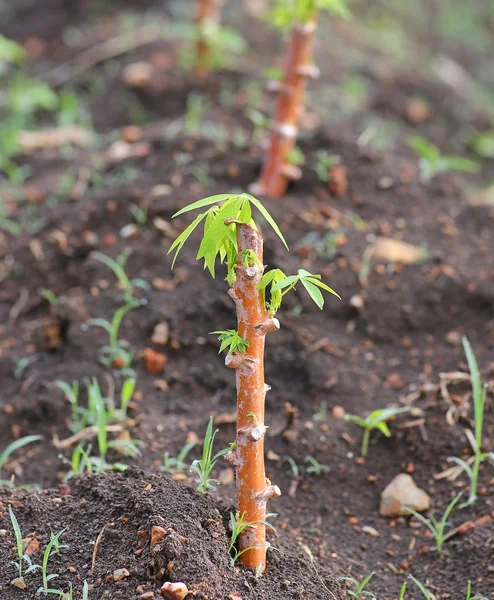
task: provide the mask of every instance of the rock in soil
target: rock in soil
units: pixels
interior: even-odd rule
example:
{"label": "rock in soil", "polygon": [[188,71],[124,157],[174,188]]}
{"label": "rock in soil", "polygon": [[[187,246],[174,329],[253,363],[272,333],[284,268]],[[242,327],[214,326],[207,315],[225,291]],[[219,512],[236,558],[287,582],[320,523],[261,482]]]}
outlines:
{"label": "rock in soil", "polygon": [[428,494],[417,486],[410,475],[402,473],[396,476],[383,491],[381,497],[380,514],[384,516],[393,517],[405,515],[410,515],[410,512],[406,509],[410,508],[418,512],[424,511],[430,508],[430,498]]}
{"label": "rock in soil", "polygon": [[165,582],[161,588],[161,593],[163,597],[172,600],[183,600],[188,595],[189,591],[186,585],[182,582]]}

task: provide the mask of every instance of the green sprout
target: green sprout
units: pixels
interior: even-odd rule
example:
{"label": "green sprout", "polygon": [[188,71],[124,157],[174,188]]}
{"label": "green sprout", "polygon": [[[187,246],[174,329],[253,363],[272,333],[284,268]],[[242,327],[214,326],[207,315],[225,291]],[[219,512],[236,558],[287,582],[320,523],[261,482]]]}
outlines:
{"label": "green sprout", "polygon": [[134,288],[148,289],[149,285],[143,279],[130,279],[127,274],[124,267],[130,255],[130,251],[125,250],[115,259],[97,251],[92,252],[91,256],[112,270],[124,292],[124,300],[128,303],[146,303],[141,300],[139,302],[134,296]]}
{"label": "green sprout", "polygon": [[[30,436],[25,436],[11,443],[1,452],[0,457],[0,474],[3,467],[10,456],[15,452],[21,448],[31,443],[42,440],[42,436],[38,435],[28,435]],[[12,486],[12,482],[7,480],[0,480],[0,486]]]}
{"label": "green sprout", "polygon": [[55,535],[51,532],[50,540],[46,547],[44,554],[41,568],[43,585],[37,590],[37,593],[51,593],[48,584],[49,582],[58,577],[58,574],[48,574],[47,572],[49,559],[55,555],[59,555],[62,548],[68,548],[68,545],[60,545],[60,538],[66,530],[63,529]]}
{"label": "green sprout", "polygon": [[178,454],[176,458],[170,456],[169,452],[165,451],[163,458],[163,463],[160,467],[160,471],[168,473],[174,473],[183,472],[186,467],[185,460],[187,456],[192,449],[197,443],[193,441],[189,443],[184,445]]}
{"label": "green sprout", "polygon": [[58,302],[58,299],[55,293],[47,288],[41,287],[42,288],[38,288],[37,293],[45,299],[52,306],[56,306]]}
{"label": "green sprout", "polygon": [[482,462],[489,459],[494,461],[494,453],[490,452],[482,452],[483,436],[483,427],[485,406],[487,391],[487,387],[482,385],[480,371],[474,354],[468,340],[465,336],[462,340],[464,349],[469,367],[472,384],[472,390],[474,409],[474,434],[469,430],[465,431],[474,454],[472,467],[467,461],[457,457],[450,457],[448,461],[457,463],[470,479],[469,500],[460,506],[464,507],[474,504],[477,498],[477,493],[479,472]]}
{"label": "green sprout", "polygon": [[213,417],[210,417],[206,431],[203,446],[203,452],[202,459],[193,461],[190,468],[198,474],[199,478],[197,490],[202,493],[206,493],[210,490],[213,490],[220,481],[210,478],[211,473],[218,459],[226,454],[231,450],[228,448],[224,449],[213,455],[213,446],[215,437],[218,430],[213,431]]}
{"label": "green sprout", "polygon": [[[9,514],[16,540],[16,546],[18,557],[18,561],[12,561],[12,564],[17,568],[18,578],[24,581],[23,576],[35,571],[41,567],[32,563],[31,557],[23,552],[23,538],[18,521],[10,505],[9,507]],[[23,563],[27,562],[27,569],[23,570]]]}
{"label": "green sprout", "polygon": [[[282,291],[282,297],[300,282],[306,290],[311,298],[318,307],[322,310],[324,305],[324,296],[320,290],[322,289],[332,294],[341,299],[339,295],[331,288],[321,281],[321,274],[314,275],[303,269],[299,269],[298,274],[286,277],[271,287],[271,292]],[[261,287],[263,284],[263,280],[261,280]]]}
{"label": "green sprout", "polygon": [[345,17],[349,17],[349,12],[345,0],[295,0],[288,2],[285,0],[271,0],[271,9],[266,13],[266,18],[272,25],[281,29],[285,29],[291,25],[295,21],[306,23],[312,16],[315,12],[322,11],[330,12]]}
{"label": "green sprout", "polygon": [[329,170],[333,167],[341,163],[341,157],[337,155],[333,155],[329,154],[327,150],[323,149],[319,149],[316,153],[316,161],[313,169],[321,182],[328,183],[329,181]]}
{"label": "green sprout", "polygon": [[372,572],[364,578],[361,582],[349,576],[337,578],[342,581],[347,581],[356,588],[355,590],[347,589],[347,593],[353,598],[357,600],[362,596],[375,596],[372,592],[365,590],[366,585],[367,585],[374,575],[374,572]]}
{"label": "green sprout", "polygon": [[467,585],[466,600],[488,600],[486,597],[477,595],[473,596],[471,595],[472,593],[472,582],[468,580]]}
{"label": "green sprout", "polygon": [[439,148],[425,139],[419,136],[413,136],[408,139],[408,144],[419,156],[420,178],[423,183],[428,183],[438,174],[453,171],[471,173],[477,173],[479,169],[478,163],[470,159],[459,156],[449,155],[442,155]]}
{"label": "green sprout", "polygon": [[232,354],[237,351],[244,354],[246,353],[246,348],[250,345],[245,339],[240,336],[236,330],[226,330],[224,331],[218,331],[210,332],[210,335],[218,335],[218,338],[221,343],[220,348],[218,354],[219,354],[226,348],[228,348],[228,353]]}
{"label": "green sprout", "polygon": [[361,456],[366,457],[367,455],[371,430],[377,429],[387,437],[391,437],[391,433],[387,424],[387,421],[397,415],[410,411],[412,407],[402,407],[396,408],[391,407],[386,409],[379,409],[370,413],[367,417],[363,418],[357,415],[346,414],[343,420],[354,422],[361,426],[364,430],[361,448]]}
{"label": "green sprout", "polygon": [[3,230],[10,234],[15,236],[19,236],[22,232],[22,228],[20,224],[6,217],[6,210],[3,201],[0,201],[0,230]]}
{"label": "green sprout", "polygon": [[288,463],[290,468],[290,472],[291,476],[295,479],[299,477],[300,471],[299,467],[295,460],[290,456],[285,456],[284,458]]}
{"label": "green sprout", "polygon": [[439,555],[442,551],[444,543],[447,539],[447,535],[444,532],[450,515],[456,505],[462,496],[461,492],[448,505],[440,521],[436,519],[433,515],[428,519],[410,507],[405,507],[409,512],[423,523],[428,528],[435,540],[436,544],[436,549]]}
{"label": "green sprout", "polygon": [[91,447],[90,445],[86,450],[81,442],[75,448],[69,460],[62,456],[60,457],[64,463],[69,465],[70,468],[63,478],[65,482],[72,478],[72,477],[84,474],[85,472],[89,473],[93,473],[92,458],[90,457]]}
{"label": "green sprout", "polygon": [[101,318],[90,319],[88,325],[102,328],[109,334],[109,343],[100,349],[100,361],[105,367],[110,367],[116,362],[120,362],[123,364],[116,367],[120,369],[129,369],[135,353],[126,349],[118,338],[119,330],[122,321],[125,315],[131,310],[137,307],[139,303],[135,301],[130,301],[116,311],[114,316],[111,322]]}
{"label": "green sprout", "polygon": [[[237,541],[240,535],[255,524],[255,522],[244,522],[245,513],[240,514],[238,511],[236,514],[230,512],[230,523],[231,535],[230,539],[229,552],[231,556],[232,566],[234,566],[243,553],[249,550],[260,547],[261,545],[253,545],[240,550],[237,547]],[[277,530],[268,522],[268,519],[277,515],[274,513],[270,513],[266,515],[266,520],[262,523],[274,532]],[[262,546],[268,548],[273,548],[269,542],[262,544]]]}
{"label": "green sprout", "polygon": [[320,463],[315,458],[311,456],[307,456],[304,461],[310,464],[305,471],[309,474],[313,474],[319,476],[325,473],[329,472],[330,468],[326,465]]}

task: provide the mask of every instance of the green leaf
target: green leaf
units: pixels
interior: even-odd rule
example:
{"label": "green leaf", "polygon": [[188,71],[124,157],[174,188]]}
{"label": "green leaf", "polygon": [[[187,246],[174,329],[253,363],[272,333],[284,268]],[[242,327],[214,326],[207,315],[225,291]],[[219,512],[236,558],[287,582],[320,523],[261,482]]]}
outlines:
{"label": "green leaf", "polygon": [[471,173],[476,173],[480,170],[480,165],[476,161],[466,158],[459,156],[442,156],[440,162],[441,170],[448,171],[453,171]]}
{"label": "green leaf", "polygon": [[286,277],[280,281],[279,281],[271,288],[271,292],[281,290],[293,285],[297,282],[299,281],[300,277],[298,276],[292,275],[294,276],[290,276]]}
{"label": "green leaf", "polygon": [[309,279],[301,278],[301,282],[309,294],[311,298],[315,303],[318,307],[318,308],[322,310],[324,305],[324,298],[321,291],[312,283],[311,283]]}
{"label": "green leaf", "polygon": [[349,422],[354,422],[358,424],[365,429],[367,428],[368,424],[364,419],[356,415],[346,414],[344,416],[344,421],[346,422],[351,421]]}
{"label": "green leaf", "polygon": [[209,211],[197,216],[194,220],[175,240],[168,251],[167,255],[168,254],[176,249],[173,259],[171,268],[173,269],[175,262],[180,251],[187,240],[195,229],[209,213]]}
{"label": "green leaf", "polygon": [[288,246],[277,224],[267,210],[258,199],[248,194],[249,201],[250,200],[263,216],[281,240],[286,248],[289,250]]}
{"label": "green leaf", "polygon": [[215,274],[215,259],[221,247],[224,243],[224,237],[228,235],[228,225],[225,225],[225,220],[229,218],[235,218],[238,214],[242,201],[241,197],[235,197],[224,203],[218,212],[214,220],[210,225],[202,240],[196,257],[197,259],[204,258],[205,264],[214,279]]}
{"label": "green leaf", "polygon": [[433,144],[429,142],[424,138],[419,136],[412,136],[407,139],[408,146],[412,148],[421,157],[433,162],[437,161],[441,157],[441,153],[438,147]]}
{"label": "green leaf", "polygon": [[390,438],[391,437],[391,433],[388,426],[385,422],[379,422],[376,424],[376,428],[383,433],[386,437]]}
{"label": "green leaf", "polygon": [[0,60],[3,61],[13,63],[19,63],[23,61],[26,56],[26,52],[22,46],[15,41],[8,38],[1,34],[0,35]]}
{"label": "green leaf", "polygon": [[324,283],[318,280],[313,280],[313,276],[307,279],[313,284],[330,293],[334,295],[340,299],[341,301],[341,298],[338,293],[337,293],[331,288]]}
{"label": "green leaf", "polygon": [[174,218],[187,212],[215,204],[236,196],[238,195],[232,193],[228,194],[221,194],[204,198],[198,201],[188,205],[177,212],[171,217]]}
{"label": "green leaf", "polygon": [[4,464],[10,455],[21,448],[28,444],[38,441],[42,440],[42,436],[38,435],[29,435],[16,440],[8,445],[5,449],[0,455],[0,471]]}
{"label": "green leaf", "polygon": [[480,156],[484,158],[494,158],[494,131],[487,131],[489,132],[480,133],[475,136],[471,142],[473,150]]}

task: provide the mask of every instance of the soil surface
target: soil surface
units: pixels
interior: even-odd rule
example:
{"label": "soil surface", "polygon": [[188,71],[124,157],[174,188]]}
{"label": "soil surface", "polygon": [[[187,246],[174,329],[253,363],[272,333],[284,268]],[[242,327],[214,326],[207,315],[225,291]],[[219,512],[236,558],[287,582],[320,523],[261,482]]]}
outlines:
{"label": "soil surface", "polygon": [[[453,480],[437,476],[452,466],[447,458],[471,456],[465,430],[473,427],[473,409],[461,337],[468,336],[488,388],[484,426],[485,451],[494,451],[494,206],[491,192],[478,192],[494,174],[494,160],[475,157],[467,141],[471,132],[492,128],[491,115],[478,94],[460,99],[453,85],[413,64],[401,65],[389,47],[375,48],[372,11],[356,23],[323,23],[336,38],[354,50],[345,59],[321,40],[315,53],[323,75],[313,86],[300,147],[304,155],[303,175],[281,200],[262,199],[287,238],[290,254],[264,222],[265,263],[291,274],[301,267],[320,274],[343,298],[328,297],[322,312],[299,289],[287,297],[280,312],[281,330],[267,337],[266,370],[267,475],[284,493],[268,507],[277,514],[267,570],[262,579],[230,565],[228,521],[235,495],[233,470],[220,459],[214,473],[222,483],[211,497],[196,493],[190,471],[160,474],[164,452],[175,458],[186,443],[197,440],[185,463],[200,457],[202,439],[211,414],[219,430],[214,448],[225,448],[235,437],[235,379],[218,355],[218,341],[208,332],[235,327],[235,314],[222,273],[214,281],[195,259],[199,235],[192,235],[172,270],[167,250],[191,218],[170,219],[177,210],[204,196],[247,188],[257,178],[262,160],[261,136],[244,111],[254,103],[268,114],[271,104],[254,76],[280,53],[280,41],[264,26],[226,10],[227,20],[243,30],[253,48],[238,66],[199,81],[176,68],[177,42],[162,39],[97,65],[70,81],[89,108],[97,141],[93,147],[46,148],[15,159],[30,168],[27,179],[14,187],[6,182],[0,191],[10,218],[23,226],[21,235],[0,234],[0,428],[4,446],[24,435],[39,434],[44,438],[11,455],[2,472],[18,486],[34,485],[36,489],[3,488],[0,492],[0,586],[2,599],[35,598],[41,574],[26,575],[27,591],[12,587],[15,542],[7,508],[12,505],[24,536],[40,540],[32,559],[39,564],[50,533],[64,529],[62,554],[50,560],[58,587],[80,598],[83,580],[89,582],[91,598],[133,599],[158,590],[163,581],[184,581],[193,599],[341,599],[350,593],[340,575],[360,580],[374,570],[367,588],[380,600],[395,600],[409,573],[421,581],[436,599],[464,600],[469,579],[474,593],[494,600],[494,494],[494,468],[487,461],[482,464],[477,503],[452,513],[448,530],[486,516],[482,523],[464,535],[452,536],[439,556],[427,529],[414,518],[379,516],[380,493],[397,474],[407,472],[432,498],[431,514],[440,518],[451,500],[468,486],[464,473]],[[137,381],[128,416],[110,436],[139,441],[140,455],[132,459],[111,448],[107,460],[132,465],[125,473],[84,474],[66,480],[73,449],[70,405],[55,381],[80,382],[80,403],[87,405],[86,381],[96,378],[104,394],[118,401],[125,376],[101,365],[97,357],[108,336],[89,319],[110,319],[125,300],[112,271],[93,256],[95,250],[114,258],[129,251],[125,269],[130,278],[147,282],[136,294],[143,302],[124,316],[119,335],[135,353],[131,366]],[[24,2],[10,12],[1,31],[37,50],[29,62],[32,73],[48,81],[56,66],[73,65],[83,50],[120,32],[121,16],[111,4],[52,1],[39,6]],[[442,174],[423,184],[416,156],[406,143],[411,133],[425,136],[445,153],[470,155],[480,162],[476,175]],[[472,59],[484,64],[485,48],[458,47],[431,30],[431,39],[422,39],[411,22],[396,30],[430,58],[448,53],[482,85]],[[392,421],[390,439],[373,432],[367,460],[359,459],[361,429],[340,419],[341,411],[362,416],[389,406],[410,406],[413,411]],[[384,236],[422,248],[420,261],[372,256],[375,241]],[[321,150],[340,158],[348,183],[337,190],[316,174]],[[133,90],[122,80],[125,65],[148,60],[156,71],[146,86]],[[180,19],[180,3],[149,4],[137,14],[145,22],[157,14]],[[205,97],[198,127],[186,126],[191,92]],[[145,348],[167,356],[162,374],[154,375],[146,367]],[[66,43],[69,26],[89,36],[80,48]],[[165,527],[165,541],[150,547],[151,527]],[[427,117],[419,122],[409,102],[426,101]],[[362,97],[348,83],[349,73],[365,83]],[[320,476],[310,471],[309,456],[325,466]],[[51,290],[58,300],[53,304],[38,293],[39,287]],[[421,593],[410,583],[406,599],[421,600]],[[125,568],[130,575],[114,582],[113,571]],[[157,344],[154,332],[160,323],[167,333]],[[95,542],[104,527],[93,568]],[[51,124],[49,115],[42,114],[40,124]],[[97,455],[95,435],[88,442]],[[144,218],[136,225],[137,208]]]}

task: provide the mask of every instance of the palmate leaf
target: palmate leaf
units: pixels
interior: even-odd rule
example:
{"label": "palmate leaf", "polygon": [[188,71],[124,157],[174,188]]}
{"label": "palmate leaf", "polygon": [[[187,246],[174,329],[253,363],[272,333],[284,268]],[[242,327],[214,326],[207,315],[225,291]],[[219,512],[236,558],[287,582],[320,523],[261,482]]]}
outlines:
{"label": "palmate leaf", "polygon": [[187,240],[195,229],[210,212],[208,211],[197,216],[194,220],[175,240],[168,251],[168,254],[174,250],[175,252],[172,263],[172,269],[173,269],[175,262],[180,251]]}
{"label": "palmate leaf", "polygon": [[221,194],[208,197],[197,201],[183,208],[174,214],[171,218],[174,218],[183,214],[197,209],[216,204],[223,201],[227,200],[236,194]]}
{"label": "palmate leaf", "polygon": [[220,348],[218,354],[220,354],[224,349],[229,348],[228,352],[231,354],[237,351],[241,353],[245,353],[246,349],[249,345],[248,341],[240,336],[236,330],[226,330],[220,331],[209,332],[213,335],[218,335],[218,338],[221,343]]}
{"label": "palmate leaf", "polygon": [[314,275],[303,269],[299,269],[298,274],[296,275],[286,277],[275,284],[271,289],[272,293],[280,290],[284,290],[283,295],[295,287],[296,284],[300,281],[316,305],[322,310],[324,303],[324,298],[319,288],[320,288],[336,296],[341,299],[339,295],[331,288],[321,281],[321,274]]}
{"label": "palmate leaf", "polygon": [[205,264],[214,279],[215,273],[215,263],[216,257],[223,246],[225,253],[228,251],[225,247],[225,238],[228,238],[228,230],[229,226],[225,224],[225,220],[229,218],[236,218],[241,208],[243,198],[236,197],[224,203],[214,218],[205,232],[197,254],[196,259],[204,258]]}
{"label": "palmate leaf", "polygon": [[[210,207],[208,211],[198,216],[173,243],[169,251],[175,250],[174,262],[179,252],[188,238],[205,216],[204,234],[196,259],[204,258],[205,264],[214,278],[215,272],[215,263],[218,253],[222,263],[227,259],[229,273],[228,278],[230,284],[234,278],[233,269],[237,253],[235,229],[229,225],[225,225],[225,219],[231,219],[249,224],[252,228],[257,228],[252,219],[252,213],[251,204],[255,206],[273,229],[284,245],[288,248],[285,240],[278,226],[269,213],[257,199],[248,194],[221,194],[199,200],[185,207],[172,216],[175,217],[199,208]],[[223,202],[222,207],[217,206],[217,202]]]}

